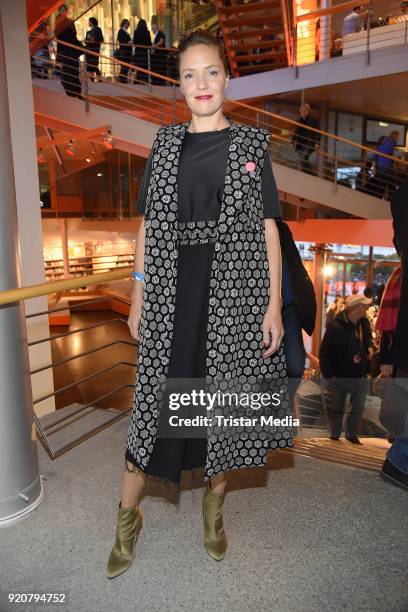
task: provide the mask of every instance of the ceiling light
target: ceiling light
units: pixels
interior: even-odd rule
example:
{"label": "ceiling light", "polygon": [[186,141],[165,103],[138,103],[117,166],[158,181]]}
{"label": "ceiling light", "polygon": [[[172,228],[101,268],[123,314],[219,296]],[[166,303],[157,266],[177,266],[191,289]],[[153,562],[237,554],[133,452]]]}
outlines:
{"label": "ceiling light", "polygon": [[111,134],[111,132],[109,129],[108,132],[104,134],[103,139],[103,144],[105,147],[106,148],[110,150],[114,148],[115,142]]}
{"label": "ceiling light", "polygon": [[88,163],[91,163],[91,159],[90,158],[86,158],[86,160],[84,160]]}
{"label": "ceiling light", "polygon": [[74,142],[74,140],[70,140],[65,149],[66,154],[70,157],[74,157],[76,153]]}
{"label": "ceiling light", "polygon": [[103,173],[102,172],[98,172],[97,175],[99,177],[103,176]]}
{"label": "ceiling light", "polygon": [[38,151],[37,156],[37,162],[40,164],[45,164],[47,160],[46,159],[46,158],[42,152],[42,151],[41,147]]}
{"label": "ceiling light", "polygon": [[328,264],[324,266],[324,276],[329,277],[327,276],[332,276],[334,272],[334,268],[333,266]]}

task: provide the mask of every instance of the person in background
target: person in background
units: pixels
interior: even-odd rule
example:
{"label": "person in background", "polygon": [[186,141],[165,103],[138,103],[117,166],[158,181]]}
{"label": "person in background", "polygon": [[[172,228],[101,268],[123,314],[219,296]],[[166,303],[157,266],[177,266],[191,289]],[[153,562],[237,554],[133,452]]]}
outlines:
{"label": "person in background", "polygon": [[400,23],[404,22],[408,20],[408,1],[404,0],[400,5],[401,11],[402,12],[398,15],[390,18],[389,23],[390,24]]}
{"label": "person in background", "polygon": [[[101,45],[104,41],[103,33],[101,29],[98,25],[97,19],[93,17],[90,17],[88,23],[90,29],[89,29],[86,34],[85,44],[86,48],[93,52],[98,54],[100,53]],[[99,57],[89,54],[88,53],[86,57],[87,63],[87,72],[95,75],[101,76],[101,72],[99,68]]]}
{"label": "person in background", "polygon": [[393,357],[392,355],[399,309],[399,305],[401,288],[401,266],[398,266],[391,275],[384,290],[375,327],[379,339],[380,347],[380,366],[383,376],[388,378],[393,376]]}
{"label": "person in background", "polygon": [[345,308],[326,329],[321,345],[319,354],[321,374],[327,380],[331,399],[327,408],[330,431],[330,439],[338,441],[342,432],[346,398],[349,393],[351,409],[347,418],[345,435],[346,439],[355,444],[362,444],[357,435],[358,426],[364,410],[367,387],[367,375],[369,367],[369,350],[370,346],[364,332],[362,320],[366,315],[366,310],[371,301],[360,294],[347,296]]}
{"label": "person in background", "polygon": [[48,79],[51,66],[51,59],[49,49],[50,40],[53,35],[50,28],[49,19],[45,19],[37,27],[32,34],[30,41],[32,76],[35,78]]}
{"label": "person in background", "polygon": [[297,125],[292,136],[292,143],[299,156],[300,170],[309,174],[314,174],[309,159],[313,152],[319,149],[321,135],[317,132],[307,129],[311,127],[316,129],[320,129],[319,121],[311,115],[311,108],[309,104],[305,103],[300,106],[300,117],[297,121],[302,125]]}
{"label": "person in background", "polygon": [[[57,40],[57,61],[61,66],[61,83],[65,91],[68,96],[83,99],[81,92],[81,84],[79,74],[79,58],[84,52],[84,47],[77,37],[77,31],[73,20],[68,17],[68,8],[66,4],[61,5],[55,22],[54,33]],[[76,46],[76,48],[69,46],[63,43]]]}
{"label": "person in background", "polygon": [[374,12],[372,6],[367,5],[367,6],[363,8],[362,20],[363,24],[363,30],[367,30],[372,27],[373,21],[373,16]]}
{"label": "person in background", "polygon": [[287,373],[289,381],[289,394],[292,405],[294,397],[304,373],[306,356],[302,332],[303,328],[310,337],[314,332],[316,314],[316,299],[313,284],[305,268],[288,225],[280,219],[276,219],[276,223],[279,233],[282,256],[282,320],[285,334],[284,349],[286,360]]}
{"label": "person in background", "polygon": [[[150,50],[149,49],[152,45],[150,33],[147,27],[147,23],[144,19],[140,19],[134,32],[133,43],[135,46],[133,61],[136,67],[143,68],[147,70],[149,65],[148,59]],[[136,81],[148,82],[148,74],[140,70],[137,70],[135,75]]]}
{"label": "person in background", "polygon": [[328,307],[326,311],[326,326],[333,321],[338,314],[344,309],[344,300],[341,294],[337,293],[334,299]]}
{"label": "person in background", "polygon": [[[117,35],[117,39],[118,47],[116,55],[117,59],[127,63],[131,63],[132,51],[132,41],[131,37],[128,32],[130,27],[130,23],[128,19],[122,19],[119,30]],[[128,66],[121,65],[120,69],[120,73],[118,79],[119,82],[126,83],[128,82],[128,78],[129,68]]]}
{"label": "person in background", "polygon": [[362,15],[362,11],[361,6],[358,5],[353,8],[351,13],[346,16],[343,23],[342,34],[342,38],[350,34],[358,33],[362,28],[362,21],[361,17]]}
{"label": "person in background", "polygon": [[[166,75],[166,51],[164,50],[166,46],[166,42],[164,33],[159,28],[156,15],[152,15],[151,27],[154,34],[154,38],[152,44],[151,70],[162,75]],[[160,78],[153,76],[152,79],[152,83],[158,85],[164,85],[167,83]]]}
{"label": "person in background", "polygon": [[[374,176],[371,182],[372,188],[377,196],[385,199],[387,188],[389,193],[394,188],[393,173],[393,160],[381,155],[375,154],[373,158],[373,162],[372,169]],[[394,130],[375,148],[378,152],[393,156],[397,144],[399,139],[399,131]]]}
{"label": "person in background", "polygon": [[401,261],[401,273],[399,306],[392,351],[392,363],[395,375],[393,387],[394,400],[391,404],[394,440],[386,456],[380,475],[385,480],[397,486],[408,490],[408,352],[407,348],[408,328],[408,212],[407,204],[408,198],[408,180],[407,178],[393,195],[391,203],[391,211],[393,219],[394,237],[393,242]]}

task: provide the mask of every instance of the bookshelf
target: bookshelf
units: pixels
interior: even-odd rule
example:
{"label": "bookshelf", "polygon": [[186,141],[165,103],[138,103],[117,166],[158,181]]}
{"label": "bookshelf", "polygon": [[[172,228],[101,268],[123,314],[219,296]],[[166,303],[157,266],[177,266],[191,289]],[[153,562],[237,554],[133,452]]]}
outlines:
{"label": "bookshelf", "polygon": [[[82,276],[92,274],[112,271],[122,267],[129,267],[133,265],[134,258],[134,254],[121,254],[117,255],[111,255],[89,256],[69,258],[69,268],[71,276]],[[59,259],[57,260],[45,260],[44,264],[46,280],[49,281],[62,279],[64,276],[64,271],[63,260]]]}

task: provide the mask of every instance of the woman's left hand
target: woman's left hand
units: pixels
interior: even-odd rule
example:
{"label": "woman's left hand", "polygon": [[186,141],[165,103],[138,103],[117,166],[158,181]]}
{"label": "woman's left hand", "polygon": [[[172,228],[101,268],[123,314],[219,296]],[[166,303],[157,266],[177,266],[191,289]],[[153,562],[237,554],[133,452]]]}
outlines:
{"label": "woman's left hand", "polygon": [[263,358],[267,358],[278,350],[282,342],[284,334],[284,331],[281,314],[280,310],[268,308],[264,316],[262,329],[263,333],[263,345],[266,349],[262,354]]}

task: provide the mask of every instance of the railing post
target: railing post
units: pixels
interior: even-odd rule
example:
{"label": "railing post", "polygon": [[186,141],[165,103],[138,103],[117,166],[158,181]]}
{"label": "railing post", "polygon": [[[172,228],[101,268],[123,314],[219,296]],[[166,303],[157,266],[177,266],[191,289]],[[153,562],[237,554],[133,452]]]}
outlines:
{"label": "railing post", "polygon": [[172,83],[173,93],[173,123],[177,123],[177,112],[176,93],[176,87],[174,83]]}
{"label": "railing post", "polygon": [[334,191],[338,190],[337,189],[337,179],[338,159],[338,142],[339,141],[335,140],[334,145]]}
{"label": "railing post", "polygon": [[89,112],[90,108],[89,99],[89,88],[88,73],[86,67],[86,58],[84,64],[85,68],[84,81],[84,88],[85,108],[86,112]]}
{"label": "railing post", "polygon": [[[34,417],[28,350],[23,302],[18,301],[0,309],[0,377],[1,399],[0,422],[0,524],[5,524],[29,512],[39,505],[43,497],[43,488],[40,474]],[[0,131],[2,135],[2,152],[0,166],[0,291],[15,288],[21,284],[21,269],[18,239],[17,208],[16,188],[14,182],[14,171],[8,86],[6,76],[6,67],[4,31],[5,23],[3,11],[8,11],[10,6],[0,5]]]}
{"label": "railing post", "polygon": [[152,91],[151,74],[150,75],[151,67],[151,50],[152,49],[148,48],[148,71],[149,69],[148,80],[149,89],[150,93]]}
{"label": "railing post", "polygon": [[371,60],[370,55],[370,38],[371,24],[372,8],[372,4],[371,0],[370,0],[367,11],[368,11],[367,28],[367,65],[369,65]]}
{"label": "railing post", "polygon": [[297,62],[297,23],[295,23],[293,29],[293,60],[295,71],[295,78],[299,78],[299,68]]}

